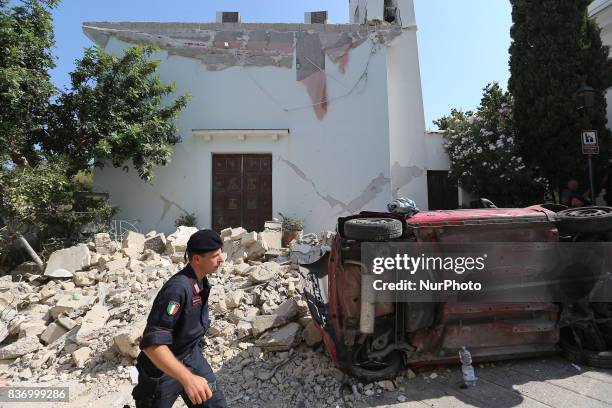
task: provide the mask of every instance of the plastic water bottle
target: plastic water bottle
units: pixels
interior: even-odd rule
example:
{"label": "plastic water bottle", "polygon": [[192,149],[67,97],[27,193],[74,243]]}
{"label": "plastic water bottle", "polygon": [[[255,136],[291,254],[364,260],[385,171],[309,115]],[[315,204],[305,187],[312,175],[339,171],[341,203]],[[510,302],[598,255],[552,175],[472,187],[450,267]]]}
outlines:
{"label": "plastic water bottle", "polygon": [[463,379],[465,387],[472,387],[476,385],[477,376],[476,378],[475,373],[472,363],[472,358],[471,354],[464,345],[459,351],[459,357],[462,365],[462,369]]}

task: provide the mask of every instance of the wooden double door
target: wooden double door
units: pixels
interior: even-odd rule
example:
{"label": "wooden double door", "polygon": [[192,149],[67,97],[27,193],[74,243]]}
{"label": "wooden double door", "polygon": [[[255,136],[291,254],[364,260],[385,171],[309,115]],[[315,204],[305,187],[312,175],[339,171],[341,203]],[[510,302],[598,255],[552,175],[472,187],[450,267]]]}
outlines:
{"label": "wooden double door", "polygon": [[213,181],[212,192],[212,219],[213,229],[219,231],[228,227],[237,227],[241,226],[249,231],[262,231],[265,221],[272,219],[272,154],[214,154],[212,174]]}

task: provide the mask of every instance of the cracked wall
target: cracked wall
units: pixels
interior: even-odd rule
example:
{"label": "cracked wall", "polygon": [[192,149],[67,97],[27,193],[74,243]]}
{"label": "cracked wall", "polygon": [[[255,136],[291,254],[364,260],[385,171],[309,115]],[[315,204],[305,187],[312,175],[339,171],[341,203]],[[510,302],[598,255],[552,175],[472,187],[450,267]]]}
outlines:
{"label": "cracked wall", "polygon": [[99,45],[106,46],[111,37],[133,44],[148,44],[155,45],[173,55],[197,59],[210,71],[219,71],[234,67],[266,67],[293,68],[293,61],[296,61],[296,80],[303,83],[310,97],[316,117],[321,120],[326,116],[328,104],[327,79],[325,71],[325,56],[338,66],[339,73],[344,74],[348,63],[350,50],[360,45],[369,39],[373,44],[384,46],[402,33],[398,26],[384,25],[372,29],[364,25],[306,25],[284,24],[206,24],[85,22],[83,26],[84,33]]}

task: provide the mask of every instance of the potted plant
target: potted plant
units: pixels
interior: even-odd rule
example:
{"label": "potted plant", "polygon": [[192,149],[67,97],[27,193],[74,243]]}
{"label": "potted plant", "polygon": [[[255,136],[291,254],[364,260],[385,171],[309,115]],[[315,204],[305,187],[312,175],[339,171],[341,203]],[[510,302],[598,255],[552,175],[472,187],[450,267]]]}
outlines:
{"label": "potted plant", "polygon": [[304,223],[302,219],[295,217],[287,217],[279,213],[282,218],[282,246],[287,248],[291,241],[295,239],[298,240],[302,237],[303,233],[303,229]]}

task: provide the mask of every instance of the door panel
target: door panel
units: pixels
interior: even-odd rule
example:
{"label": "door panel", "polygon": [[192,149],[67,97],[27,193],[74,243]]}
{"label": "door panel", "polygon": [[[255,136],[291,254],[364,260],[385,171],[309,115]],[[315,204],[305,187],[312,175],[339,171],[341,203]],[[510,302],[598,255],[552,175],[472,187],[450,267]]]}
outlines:
{"label": "door panel", "polygon": [[448,171],[434,171],[428,170],[427,173],[428,197],[428,210],[445,210],[458,208],[458,189],[456,184],[449,178]]}
{"label": "door panel", "polygon": [[213,229],[219,231],[224,228],[241,226],[248,230],[262,230],[265,222],[272,218],[272,155],[250,155],[242,154],[222,155],[213,155],[213,204],[212,209]]}

